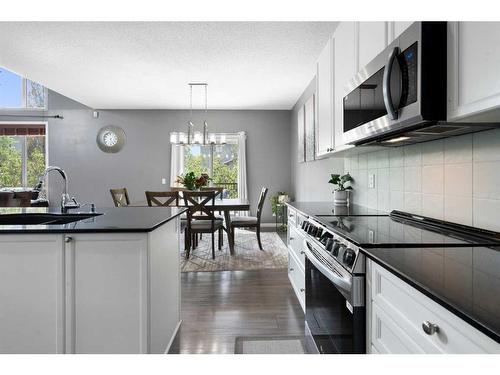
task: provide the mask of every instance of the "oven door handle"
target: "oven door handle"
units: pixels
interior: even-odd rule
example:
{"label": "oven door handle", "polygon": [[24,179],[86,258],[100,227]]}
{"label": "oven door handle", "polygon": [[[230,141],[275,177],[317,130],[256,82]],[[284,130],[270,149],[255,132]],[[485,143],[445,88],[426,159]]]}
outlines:
{"label": "oven door handle", "polygon": [[399,47],[394,47],[389,57],[384,69],[383,80],[383,97],[385,106],[389,116],[392,120],[396,120],[398,117],[397,111],[394,106],[392,99],[391,88],[390,84],[391,82],[391,78],[392,68],[395,60],[400,51]]}
{"label": "oven door handle", "polygon": [[326,277],[335,285],[341,289],[350,293],[351,291],[352,283],[350,279],[342,277],[338,275],[318,261],[314,254],[310,251],[309,247],[314,245],[310,245],[304,238],[304,250],[305,254],[311,263]]}

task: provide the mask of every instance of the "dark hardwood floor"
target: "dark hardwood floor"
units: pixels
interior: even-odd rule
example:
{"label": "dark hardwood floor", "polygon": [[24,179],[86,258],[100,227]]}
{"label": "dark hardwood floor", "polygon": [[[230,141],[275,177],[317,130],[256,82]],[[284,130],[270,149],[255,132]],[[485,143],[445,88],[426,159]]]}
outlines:
{"label": "dark hardwood floor", "polygon": [[304,317],[303,312],[289,282],[286,269],[274,270],[236,271],[183,273],[181,277],[182,283],[182,325],[169,352],[185,354],[193,353],[234,353],[235,339],[239,336],[295,336],[304,334]]}

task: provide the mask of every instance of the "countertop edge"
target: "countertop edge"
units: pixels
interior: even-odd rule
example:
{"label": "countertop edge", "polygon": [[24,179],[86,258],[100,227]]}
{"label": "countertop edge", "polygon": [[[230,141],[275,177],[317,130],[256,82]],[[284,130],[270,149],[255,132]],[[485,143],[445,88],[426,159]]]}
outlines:
{"label": "countertop edge", "polygon": [[456,307],[452,303],[448,302],[424,286],[399,271],[371,253],[370,254],[369,249],[359,249],[365,256],[381,266],[388,271],[426,296],[471,325],[490,338],[500,344],[500,334],[494,331]]}
{"label": "countertop edge", "polygon": [[[7,229],[3,229],[0,231],[0,235],[7,234],[53,234],[76,233],[147,233],[151,232],[186,212],[188,208],[180,208],[175,213],[171,213],[168,217],[159,221],[153,225],[146,228],[142,227],[143,228],[49,228],[37,229],[33,228]],[[128,207],[122,207],[125,209]]]}

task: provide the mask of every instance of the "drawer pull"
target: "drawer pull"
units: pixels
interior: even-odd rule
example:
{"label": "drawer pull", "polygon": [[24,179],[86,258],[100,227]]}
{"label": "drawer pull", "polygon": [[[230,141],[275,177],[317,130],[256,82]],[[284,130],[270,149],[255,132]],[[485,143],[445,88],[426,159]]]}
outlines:
{"label": "drawer pull", "polygon": [[290,237],[290,241],[293,241],[294,239],[294,237]]}
{"label": "drawer pull", "polygon": [[294,271],[294,269],[292,268],[290,268],[289,271]]}
{"label": "drawer pull", "polygon": [[300,251],[300,254],[303,255],[306,253],[304,251]]}
{"label": "drawer pull", "polygon": [[424,321],[422,324],[422,328],[424,332],[428,335],[432,335],[438,332],[439,332],[439,326],[435,324],[428,321]]}
{"label": "drawer pull", "polygon": [[301,287],[300,292],[304,292],[305,290],[306,289],[302,288]]}
{"label": "drawer pull", "polygon": [[72,237],[68,236],[67,235],[64,239],[65,243],[70,243],[73,239]]}

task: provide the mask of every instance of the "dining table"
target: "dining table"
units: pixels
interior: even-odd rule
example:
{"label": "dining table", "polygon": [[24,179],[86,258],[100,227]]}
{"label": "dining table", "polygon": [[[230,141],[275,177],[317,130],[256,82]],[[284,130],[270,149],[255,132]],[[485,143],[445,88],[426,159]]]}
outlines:
{"label": "dining table", "polygon": [[[250,205],[249,201],[245,199],[233,198],[216,198],[213,204],[207,204],[205,207],[210,210],[216,212],[223,212],[224,217],[226,226],[226,231],[228,235],[228,241],[230,253],[232,255],[234,255],[234,243],[232,234],[231,221],[231,211],[250,211]],[[141,207],[148,206],[147,201],[139,201],[131,203],[128,207]],[[189,207],[189,205],[186,206],[183,200],[181,198],[178,203],[178,204],[170,206],[185,207]],[[157,205],[152,207],[158,207]]]}

